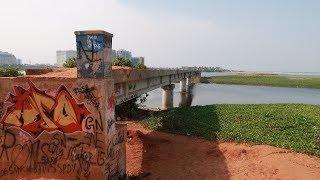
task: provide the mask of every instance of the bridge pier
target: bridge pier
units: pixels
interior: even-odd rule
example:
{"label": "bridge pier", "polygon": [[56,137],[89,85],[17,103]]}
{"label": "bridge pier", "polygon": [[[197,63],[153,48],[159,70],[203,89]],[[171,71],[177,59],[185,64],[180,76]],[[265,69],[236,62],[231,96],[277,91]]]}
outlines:
{"label": "bridge pier", "polygon": [[193,81],[192,77],[190,76],[186,78],[186,90],[187,92],[190,91],[190,87],[194,84]]}
{"label": "bridge pier", "polygon": [[173,108],[173,91],[175,87],[175,85],[174,84],[170,84],[162,87],[163,91],[162,98],[162,109],[166,109]]}
{"label": "bridge pier", "polygon": [[180,92],[186,92],[186,78],[182,78],[184,79],[181,79],[180,84]]}
{"label": "bridge pier", "polygon": [[187,102],[187,92],[181,92],[179,93],[180,97],[179,107],[183,107],[186,106]]}
{"label": "bridge pier", "polygon": [[192,84],[192,80],[191,77],[187,77],[186,80],[186,86],[188,87]]}

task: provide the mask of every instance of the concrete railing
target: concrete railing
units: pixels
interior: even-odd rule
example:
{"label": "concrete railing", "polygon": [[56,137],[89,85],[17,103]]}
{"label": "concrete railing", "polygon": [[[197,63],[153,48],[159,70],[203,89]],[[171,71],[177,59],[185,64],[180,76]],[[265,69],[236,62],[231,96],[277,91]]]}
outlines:
{"label": "concrete railing", "polygon": [[[171,84],[177,82],[190,78],[200,77],[200,73],[196,71],[180,70],[153,70],[155,69],[148,70],[126,69],[120,69],[118,70],[113,70],[112,76],[115,80],[115,84],[116,104],[120,104],[134,98],[138,97],[143,94],[158,88],[166,86]],[[168,107],[163,107],[166,108]]]}

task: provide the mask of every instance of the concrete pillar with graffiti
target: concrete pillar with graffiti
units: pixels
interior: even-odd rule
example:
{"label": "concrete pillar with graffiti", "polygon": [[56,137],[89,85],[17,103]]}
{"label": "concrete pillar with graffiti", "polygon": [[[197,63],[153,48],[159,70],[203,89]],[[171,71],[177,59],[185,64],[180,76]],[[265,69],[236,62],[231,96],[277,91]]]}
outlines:
{"label": "concrete pillar with graffiti", "polygon": [[110,34],[99,31],[96,37],[94,31],[89,32],[77,32],[78,58],[78,78],[66,77],[32,77],[0,78],[0,179],[35,179],[39,178],[48,179],[121,179],[126,177],[126,160],[125,153],[126,127],[115,123],[115,107],[116,101],[114,91],[114,81],[111,76],[111,64],[110,59],[111,51],[111,36],[105,37]]}
{"label": "concrete pillar with graffiti", "polygon": [[75,31],[77,47],[77,62],[78,78],[104,78],[111,77],[111,73],[112,71],[111,67],[112,45],[112,39],[113,35],[107,32],[99,30],[91,30],[87,31]]}

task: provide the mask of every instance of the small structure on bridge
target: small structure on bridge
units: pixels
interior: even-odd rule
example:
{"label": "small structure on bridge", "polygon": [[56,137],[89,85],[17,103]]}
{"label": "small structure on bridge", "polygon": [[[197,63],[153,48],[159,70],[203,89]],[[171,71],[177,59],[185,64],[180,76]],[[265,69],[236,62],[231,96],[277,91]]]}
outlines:
{"label": "small structure on bridge", "polygon": [[0,153],[0,179],[15,179],[24,178],[28,179],[43,178],[66,179],[120,179],[126,177],[126,155],[125,151],[126,133],[126,126],[117,124],[115,118],[115,106],[156,88],[163,87],[163,108],[165,109],[173,107],[173,82],[181,81],[181,91],[187,91],[187,79],[199,77],[200,73],[186,70],[157,70],[111,69],[112,39],[112,34],[102,31],[75,31],[77,46],[77,69],[72,73],[66,73],[55,74],[50,71],[46,74],[12,78],[0,78],[0,122],[1,126],[0,133],[1,140]]}

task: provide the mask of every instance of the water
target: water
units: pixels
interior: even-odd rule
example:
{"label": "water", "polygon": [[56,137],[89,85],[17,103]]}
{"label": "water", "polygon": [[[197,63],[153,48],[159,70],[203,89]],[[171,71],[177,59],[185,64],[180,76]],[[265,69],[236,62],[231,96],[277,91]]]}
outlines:
{"label": "water", "polygon": [[[209,84],[208,84],[195,84],[192,91],[191,105],[195,106],[196,105],[224,104],[258,104],[281,103],[291,103],[314,104],[320,104],[320,90],[316,89],[298,88],[292,88],[272,87],[260,86],[238,85]],[[161,99],[162,89],[160,88],[153,91],[149,92],[149,95],[144,105],[149,108],[160,108],[161,104]],[[176,87],[174,91],[174,106],[178,108],[181,98],[179,90],[179,84],[176,84]],[[212,76],[212,73],[208,74],[201,74],[204,76]],[[219,74],[215,73],[215,75],[223,75],[218,73]],[[230,75],[233,73],[226,73]]]}
{"label": "water", "polygon": [[235,72],[202,72],[201,75],[203,77],[219,76],[223,76],[234,75],[238,74]]}

